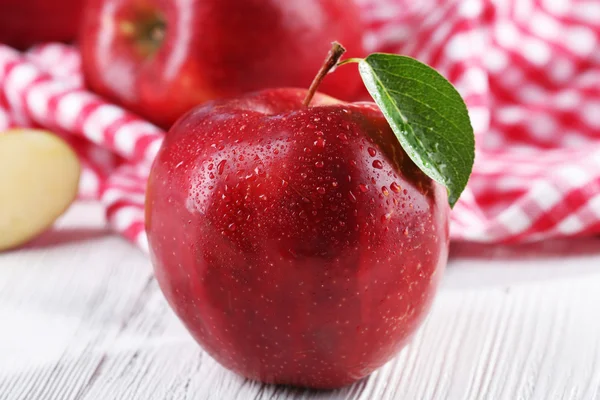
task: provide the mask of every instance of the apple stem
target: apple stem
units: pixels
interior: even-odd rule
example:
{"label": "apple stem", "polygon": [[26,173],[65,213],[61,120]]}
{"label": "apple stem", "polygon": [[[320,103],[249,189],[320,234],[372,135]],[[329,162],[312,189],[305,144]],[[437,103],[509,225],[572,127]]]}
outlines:
{"label": "apple stem", "polygon": [[306,107],[308,107],[314,96],[318,88],[325,77],[333,68],[337,66],[339,60],[346,50],[341,44],[337,42],[333,42],[332,47],[328,54],[327,58],[312,82],[308,90],[308,92],[304,100],[303,105]]}
{"label": "apple stem", "polygon": [[149,36],[152,41],[156,43],[162,43],[164,39],[165,35],[165,25],[161,23],[157,23],[156,25],[153,25],[150,31]]}

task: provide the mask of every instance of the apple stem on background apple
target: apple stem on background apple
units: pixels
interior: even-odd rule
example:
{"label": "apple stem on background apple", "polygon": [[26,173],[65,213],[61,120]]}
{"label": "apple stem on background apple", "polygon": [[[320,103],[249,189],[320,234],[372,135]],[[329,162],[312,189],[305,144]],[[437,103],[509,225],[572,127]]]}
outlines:
{"label": "apple stem on background apple", "polygon": [[347,50],[338,42],[332,42],[332,49],[330,50],[324,63],[312,82],[308,90],[308,92],[304,100],[303,105],[306,107],[308,107],[318,88],[322,81],[325,77],[332,69],[338,65],[338,62],[341,57]]}

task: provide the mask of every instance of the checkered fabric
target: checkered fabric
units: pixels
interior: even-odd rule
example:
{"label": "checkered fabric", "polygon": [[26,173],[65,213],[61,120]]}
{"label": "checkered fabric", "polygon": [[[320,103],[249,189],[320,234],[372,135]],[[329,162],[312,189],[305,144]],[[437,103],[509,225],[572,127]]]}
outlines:
{"label": "checkered fabric", "polygon": [[[398,53],[412,56],[434,67],[453,82],[466,100],[476,134],[477,150],[476,164],[469,185],[452,213],[452,239],[482,242],[518,242],[542,240],[550,237],[600,234],[600,5],[597,0],[461,0],[360,0],[368,26],[363,39],[368,50]],[[59,44],[44,44],[22,53],[0,44],[0,131],[10,127],[27,126],[48,128],[67,140],[79,154],[84,166],[81,181],[80,197],[102,200],[110,226],[146,250],[143,207],[145,184],[150,165],[160,145],[164,132],[128,111],[109,103],[85,89],[80,68],[80,58],[76,47]]]}

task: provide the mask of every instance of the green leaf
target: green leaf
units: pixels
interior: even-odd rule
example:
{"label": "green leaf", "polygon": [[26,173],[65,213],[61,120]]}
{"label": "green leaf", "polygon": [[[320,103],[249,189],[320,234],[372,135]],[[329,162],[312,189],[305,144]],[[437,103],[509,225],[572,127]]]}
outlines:
{"label": "green leaf", "polygon": [[376,53],[359,62],[359,70],[366,87],[384,115],[402,146],[409,156],[429,177],[446,186],[450,205],[452,208],[466,186],[473,167],[475,153],[474,146],[474,135],[465,103],[452,84],[432,68],[410,57],[388,54]]}

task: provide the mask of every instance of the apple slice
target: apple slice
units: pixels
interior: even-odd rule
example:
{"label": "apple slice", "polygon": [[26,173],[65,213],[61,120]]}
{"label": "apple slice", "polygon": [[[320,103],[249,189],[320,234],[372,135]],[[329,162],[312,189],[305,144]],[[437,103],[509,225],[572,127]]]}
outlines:
{"label": "apple slice", "polygon": [[16,129],[0,134],[0,251],[18,246],[32,239],[51,226],[58,217],[66,210],[76,197],[80,173],[80,164],[76,155],[65,142],[50,132],[26,129]]}

